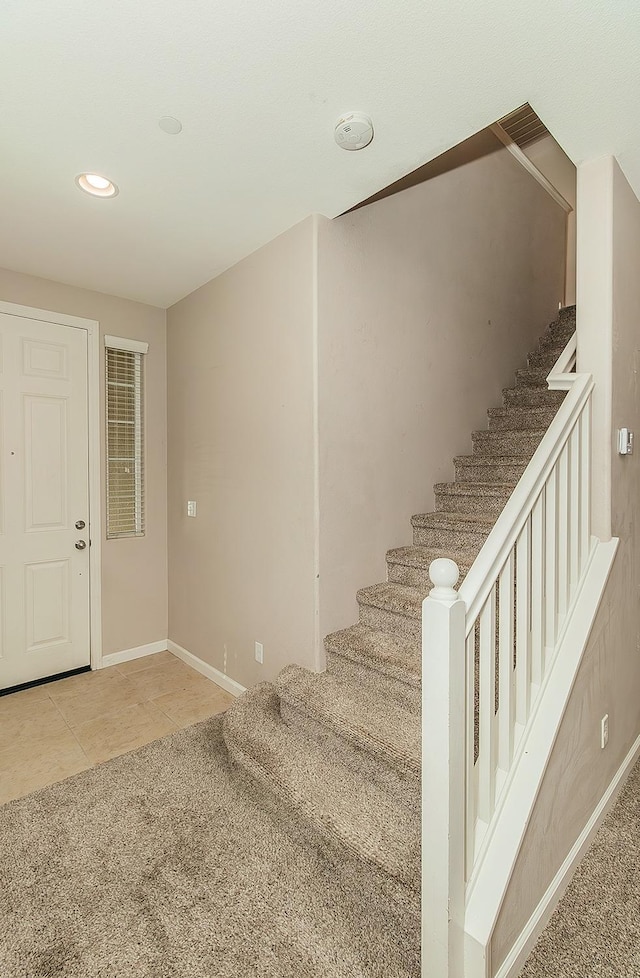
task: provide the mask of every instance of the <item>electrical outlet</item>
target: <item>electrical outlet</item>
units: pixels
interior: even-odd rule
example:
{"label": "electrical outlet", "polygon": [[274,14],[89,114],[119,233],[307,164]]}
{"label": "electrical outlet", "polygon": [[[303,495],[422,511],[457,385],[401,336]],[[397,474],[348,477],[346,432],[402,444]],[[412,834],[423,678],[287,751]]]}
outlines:
{"label": "electrical outlet", "polygon": [[602,718],[601,723],[601,749],[606,748],[608,742],[609,736],[609,718],[608,714]]}
{"label": "electrical outlet", "polygon": [[257,663],[263,664],[264,651],[262,643],[255,641],[255,659]]}
{"label": "electrical outlet", "polygon": [[197,502],[192,500],[187,502],[187,516],[195,518],[197,514]]}

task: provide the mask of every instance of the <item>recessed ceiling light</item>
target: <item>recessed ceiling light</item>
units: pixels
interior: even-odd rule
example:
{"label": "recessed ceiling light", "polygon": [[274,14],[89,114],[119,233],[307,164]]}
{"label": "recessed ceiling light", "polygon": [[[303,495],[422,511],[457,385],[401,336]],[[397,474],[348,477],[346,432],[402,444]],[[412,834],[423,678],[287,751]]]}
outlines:
{"label": "recessed ceiling light", "polygon": [[182,123],[177,118],[165,116],[161,118],[158,123],[161,130],[168,134],[175,135],[179,134],[182,129]]}
{"label": "recessed ceiling light", "polygon": [[118,186],[105,177],[92,173],[82,173],[77,176],[75,181],[78,187],[85,192],[93,196],[109,198],[116,196],[119,192]]}

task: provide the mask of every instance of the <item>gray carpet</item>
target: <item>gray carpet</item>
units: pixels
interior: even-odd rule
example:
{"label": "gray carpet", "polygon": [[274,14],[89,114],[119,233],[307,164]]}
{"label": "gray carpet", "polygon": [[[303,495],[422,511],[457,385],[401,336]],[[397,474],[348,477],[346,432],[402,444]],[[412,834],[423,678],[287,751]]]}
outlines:
{"label": "gray carpet", "polygon": [[419,922],[395,902],[378,876],[344,855],[334,861],[296,833],[281,809],[264,807],[264,801],[230,769],[221,734],[221,719],[214,718],[0,808],[0,975],[4,978],[295,978],[416,978],[419,974]]}
{"label": "gray carpet", "polygon": [[521,978],[638,978],[640,974],[640,763],[635,768],[613,809],[608,815],[521,973]]}

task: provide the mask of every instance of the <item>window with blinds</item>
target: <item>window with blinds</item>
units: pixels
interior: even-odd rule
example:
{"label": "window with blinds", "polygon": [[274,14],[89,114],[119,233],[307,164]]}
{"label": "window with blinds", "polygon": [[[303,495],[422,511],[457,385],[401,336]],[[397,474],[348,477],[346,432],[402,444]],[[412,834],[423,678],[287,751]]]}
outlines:
{"label": "window with blinds", "polygon": [[106,462],[107,482],[106,486],[107,538],[142,536],[145,530],[144,477],[144,355],[140,352],[106,346]]}

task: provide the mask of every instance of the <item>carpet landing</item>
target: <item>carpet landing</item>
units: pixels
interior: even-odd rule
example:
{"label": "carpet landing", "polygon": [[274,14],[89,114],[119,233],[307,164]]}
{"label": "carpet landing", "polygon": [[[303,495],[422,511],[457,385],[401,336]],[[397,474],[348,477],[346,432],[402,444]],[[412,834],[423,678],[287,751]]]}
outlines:
{"label": "carpet landing", "polygon": [[519,978],[640,978],[640,763],[638,763],[579,866],[544,932],[538,941]]}
{"label": "carpet landing", "polygon": [[395,903],[378,875],[346,856],[334,860],[298,834],[297,824],[288,825],[281,809],[266,809],[259,796],[230,769],[219,718],[213,718],[0,808],[0,975],[4,978],[392,978],[416,978],[419,974],[419,922]]}

